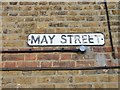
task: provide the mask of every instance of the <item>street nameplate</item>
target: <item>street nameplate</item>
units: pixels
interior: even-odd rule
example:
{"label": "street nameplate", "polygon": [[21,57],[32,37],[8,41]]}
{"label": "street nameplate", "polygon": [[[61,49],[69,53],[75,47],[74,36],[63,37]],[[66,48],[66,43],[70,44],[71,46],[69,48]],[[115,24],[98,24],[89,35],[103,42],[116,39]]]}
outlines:
{"label": "street nameplate", "polygon": [[63,45],[67,46],[71,45],[69,46],[74,45],[76,46],[81,45],[104,45],[105,41],[104,43],[104,35],[101,33],[85,33],[87,34],[83,33],[85,34],[30,34],[28,37],[28,42],[27,40],[28,45],[33,46],[59,46]]}

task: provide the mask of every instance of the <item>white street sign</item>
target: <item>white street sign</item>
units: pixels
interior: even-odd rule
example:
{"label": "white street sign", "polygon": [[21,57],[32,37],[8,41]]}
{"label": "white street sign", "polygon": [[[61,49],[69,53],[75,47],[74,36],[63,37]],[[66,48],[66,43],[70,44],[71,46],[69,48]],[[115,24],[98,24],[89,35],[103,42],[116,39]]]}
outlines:
{"label": "white street sign", "polygon": [[53,46],[57,45],[57,46],[61,45],[59,46],[64,45],[68,46],[71,45],[77,45],[75,46],[82,45],[104,45],[105,41],[104,43],[104,35],[101,33],[87,33],[85,34],[30,34],[28,37],[28,45],[33,46]]}

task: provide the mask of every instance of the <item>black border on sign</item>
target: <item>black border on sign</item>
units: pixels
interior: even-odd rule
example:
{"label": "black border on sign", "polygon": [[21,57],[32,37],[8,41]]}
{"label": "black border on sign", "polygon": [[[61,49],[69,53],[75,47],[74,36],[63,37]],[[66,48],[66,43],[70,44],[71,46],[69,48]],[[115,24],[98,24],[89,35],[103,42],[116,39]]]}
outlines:
{"label": "black border on sign", "polygon": [[[30,33],[33,34],[96,34],[101,33],[104,37],[104,44],[102,45],[83,45],[86,46],[104,46],[105,44],[105,36],[103,32],[88,32],[84,33]],[[32,45],[32,46],[27,43],[29,42],[27,42],[26,42],[29,47],[48,47],[61,46],[82,46],[80,45]],[[27,36],[27,41],[28,41],[28,38],[30,34]]]}

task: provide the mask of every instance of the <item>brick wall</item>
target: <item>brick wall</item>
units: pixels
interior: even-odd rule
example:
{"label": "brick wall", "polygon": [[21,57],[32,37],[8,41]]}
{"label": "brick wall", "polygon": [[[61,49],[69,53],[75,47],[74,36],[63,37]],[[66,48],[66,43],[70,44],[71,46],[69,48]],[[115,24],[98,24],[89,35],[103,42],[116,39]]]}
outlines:
{"label": "brick wall", "polygon": [[[36,50],[62,49],[61,48],[69,49],[80,48],[75,46],[71,46],[39,47],[29,47],[27,44],[27,36],[31,33],[77,33],[98,32],[102,32],[105,36],[105,46],[87,46],[87,51],[85,54],[77,53],[60,53],[56,52],[50,53],[18,53],[12,54],[10,53],[2,54],[2,61],[0,65],[3,68],[9,68],[30,67],[38,67],[45,68],[58,67],[60,68],[65,67],[69,68],[73,67],[83,67],[102,66],[106,65],[107,66],[116,66],[120,65],[119,60],[120,56],[120,52],[119,54],[120,48],[118,47],[119,41],[118,37],[119,37],[118,31],[119,33],[119,22],[118,17],[120,13],[118,9],[120,3],[116,2],[109,2],[108,5],[110,21],[112,36],[116,59],[113,58],[111,54],[111,48],[109,34],[108,30],[106,14],[104,4],[103,2],[2,2],[1,5],[2,6],[0,15],[2,19],[2,25],[0,31],[2,35],[0,40],[2,41],[2,50],[30,50],[28,49]],[[2,71],[2,83],[1,87],[4,88],[10,88],[8,87],[14,88],[19,87],[26,88],[24,87],[33,88],[118,88],[118,80],[119,80],[118,76],[119,70],[115,69],[110,69],[106,70],[73,70],[69,71],[65,70],[65,71],[61,70],[47,71],[42,70],[38,71]]]}

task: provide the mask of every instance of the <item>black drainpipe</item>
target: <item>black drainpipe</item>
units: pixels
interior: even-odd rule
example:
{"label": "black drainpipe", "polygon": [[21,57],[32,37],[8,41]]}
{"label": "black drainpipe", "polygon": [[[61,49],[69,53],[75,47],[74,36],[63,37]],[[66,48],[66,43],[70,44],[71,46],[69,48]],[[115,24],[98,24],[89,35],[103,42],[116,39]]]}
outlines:
{"label": "black drainpipe", "polygon": [[99,66],[97,67],[83,67],[77,68],[63,67],[59,67],[49,68],[35,67],[31,67],[17,68],[0,68],[0,71],[34,71],[47,70],[95,70],[108,69],[120,69],[120,66]]}
{"label": "black drainpipe", "polygon": [[112,56],[115,60],[116,56],[115,58],[115,52],[113,44],[112,36],[111,31],[110,21],[109,16],[107,4],[106,0],[104,0],[104,3],[106,12],[107,22],[109,35],[110,41],[112,52]]}
{"label": "black drainpipe", "polygon": [[59,52],[77,52],[75,53],[80,52],[82,53],[83,52],[79,50],[81,49],[73,49],[69,50],[62,48],[63,49],[53,50],[31,50],[33,49],[25,50],[17,50],[13,51],[15,50],[11,51],[6,50],[8,51],[0,51],[0,53],[38,53],[43,52],[41,53],[46,53]]}

